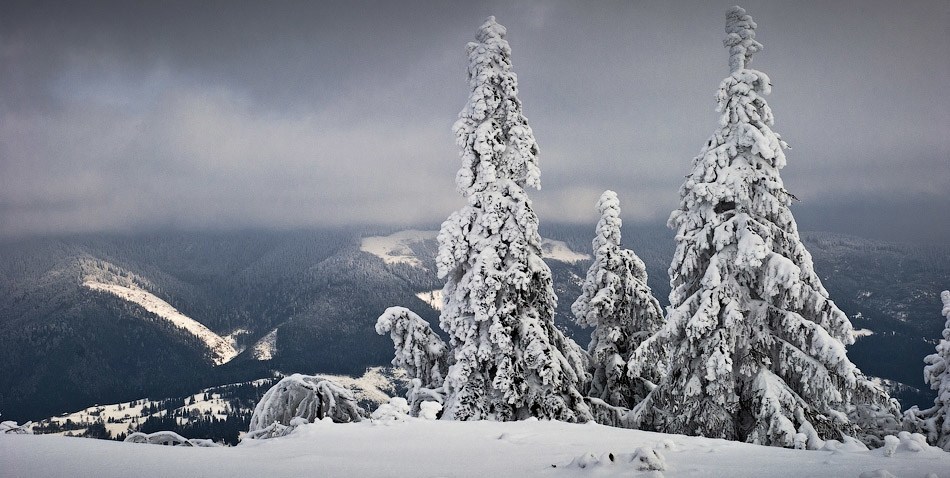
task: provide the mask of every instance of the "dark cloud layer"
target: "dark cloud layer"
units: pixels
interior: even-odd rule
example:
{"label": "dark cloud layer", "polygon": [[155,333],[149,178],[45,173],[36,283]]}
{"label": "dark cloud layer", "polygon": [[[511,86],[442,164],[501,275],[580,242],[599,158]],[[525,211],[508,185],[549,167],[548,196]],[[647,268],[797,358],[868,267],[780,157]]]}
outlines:
{"label": "dark cloud layer", "polygon": [[[27,2],[8,2],[0,16],[0,235],[170,227],[300,227],[331,224],[438,222],[461,203],[452,183],[458,163],[450,127],[467,96],[464,47],[486,16],[493,13],[508,29],[526,112],[542,148],[543,191],[532,194],[542,219],[594,222],[593,202],[604,188],[617,190],[629,219],[663,219],[677,204],[677,191],[690,161],[715,126],[713,93],[727,70],[727,54],[721,43],[725,2],[78,2]],[[885,221],[875,226],[882,237],[950,241],[950,101],[945,91],[950,84],[950,9],[945,2],[855,2],[745,2],[765,46],[752,64],[772,76],[776,129],[793,146],[783,178],[800,199],[809,226],[832,229],[883,209],[904,220],[897,234]]]}

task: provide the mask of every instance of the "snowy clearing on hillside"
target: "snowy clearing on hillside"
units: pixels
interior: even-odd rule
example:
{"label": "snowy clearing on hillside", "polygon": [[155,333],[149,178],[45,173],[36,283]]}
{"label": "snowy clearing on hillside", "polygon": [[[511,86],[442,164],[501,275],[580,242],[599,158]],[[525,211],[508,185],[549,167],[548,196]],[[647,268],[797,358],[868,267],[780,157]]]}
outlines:
{"label": "snowy clearing on hillside", "polygon": [[421,292],[416,294],[417,297],[426,303],[435,310],[441,311],[443,306],[443,295],[441,289],[425,292]]}
{"label": "snowy clearing on hillside", "polygon": [[[162,408],[162,402],[168,399],[156,399],[142,398],[136,400],[112,404],[96,405],[71,413],[67,413],[37,421],[36,425],[41,428],[56,425],[65,428],[68,422],[82,427],[63,430],[49,435],[80,435],[86,430],[86,426],[99,422],[114,436],[134,429],[150,417],[160,418],[166,415],[166,411]],[[212,417],[222,420],[237,412],[222,396],[220,392],[223,388],[242,384],[232,384],[204,389],[197,393],[182,398],[185,404],[171,411],[171,415],[175,416],[178,423],[183,425],[188,422],[190,416]],[[258,379],[247,383],[259,386],[268,379]],[[157,411],[149,413],[153,406]]]}
{"label": "snowy clearing on hillside", "polygon": [[574,263],[591,259],[590,255],[574,251],[564,242],[545,238],[541,240],[542,258],[573,264]]}
{"label": "snowy clearing on hillside", "polygon": [[255,343],[252,349],[253,357],[257,360],[262,361],[271,360],[276,353],[277,328],[275,328]]}
{"label": "snowy clearing on hillside", "polygon": [[149,292],[134,285],[127,286],[90,281],[85,281],[82,285],[90,289],[104,291],[140,306],[146,310],[197,336],[211,351],[214,364],[220,365],[229,361],[239,354],[231,344],[229,340],[218,335],[200,323],[180,312],[168,303]]}
{"label": "snowy clearing on hillside", "polygon": [[[412,418],[400,421],[336,424],[324,422],[302,425],[289,436],[265,440],[250,440],[232,448],[185,448],[114,442],[101,440],[35,435],[0,435],[0,458],[5,476],[57,477],[197,476],[216,477],[305,476],[349,477],[434,476],[469,477],[608,477],[621,476],[666,477],[829,477],[890,476],[906,477],[949,476],[950,454],[931,447],[917,451],[903,442],[893,450],[851,451],[843,447],[833,451],[806,451],[760,446],[715,439],[669,435],[588,424],[580,425],[553,421],[491,422],[430,421]],[[645,471],[651,465],[663,471]]]}
{"label": "snowy clearing on hillside", "polygon": [[[422,268],[422,262],[415,254],[409,245],[435,239],[438,231],[403,230],[387,236],[376,236],[366,237],[361,240],[360,250],[371,254],[382,259],[387,264],[405,264],[415,267]],[[550,239],[542,238],[541,244],[542,258],[573,264],[581,261],[590,260],[590,255],[574,251],[564,242]]]}
{"label": "snowy clearing on hillside", "polygon": [[360,249],[381,258],[387,264],[396,264],[400,263],[421,268],[423,264],[410,248],[410,244],[431,240],[435,240],[437,232],[433,231],[405,230],[386,236],[378,236],[366,237],[362,239]]}

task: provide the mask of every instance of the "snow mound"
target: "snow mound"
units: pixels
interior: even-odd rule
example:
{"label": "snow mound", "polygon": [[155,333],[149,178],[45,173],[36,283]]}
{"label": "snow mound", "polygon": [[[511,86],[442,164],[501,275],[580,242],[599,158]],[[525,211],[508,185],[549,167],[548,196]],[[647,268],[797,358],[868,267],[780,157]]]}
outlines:
{"label": "snow mound", "polygon": [[612,467],[616,466],[619,467],[632,468],[638,471],[662,471],[666,470],[666,463],[662,455],[655,449],[647,447],[639,447],[632,453],[617,454],[608,452],[598,456],[590,452],[581,455],[573,459],[566,467],[580,469]]}
{"label": "snow mound", "polygon": [[928,444],[926,438],[922,434],[903,431],[896,436],[892,435],[888,435],[884,437],[884,446],[880,449],[884,457],[890,457],[898,453],[919,453],[925,451],[942,451],[937,447],[933,447]]}
{"label": "snow mound", "polygon": [[201,439],[187,439],[177,433],[170,431],[160,431],[149,434],[138,432],[129,434],[124,441],[130,443],[152,444],[176,446],[201,447],[220,447],[221,445],[216,443],[211,440]]}
{"label": "snow mound", "polygon": [[441,411],[443,407],[441,403],[433,401],[425,401],[420,404],[420,409],[419,418],[430,420],[434,420],[438,419],[438,415]]}
{"label": "snow mound", "polygon": [[168,303],[146,290],[131,282],[123,285],[99,282],[95,280],[86,280],[82,285],[92,290],[104,291],[141,307],[180,328],[194,335],[204,343],[211,353],[212,360],[215,365],[220,365],[228,362],[238,355],[238,351],[232,346],[231,341],[215,333],[202,324],[180,312]]}
{"label": "snow mound", "polygon": [[422,242],[429,240],[435,240],[437,233],[433,231],[405,230],[386,236],[374,236],[362,238],[360,250],[371,254],[382,259],[387,264],[406,264],[413,267],[422,268],[422,262],[411,249],[411,244]]}
{"label": "snow mound", "polygon": [[371,415],[372,423],[380,423],[388,425],[396,422],[409,420],[410,407],[407,400],[401,397],[393,397],[386,403],[379,406]]}

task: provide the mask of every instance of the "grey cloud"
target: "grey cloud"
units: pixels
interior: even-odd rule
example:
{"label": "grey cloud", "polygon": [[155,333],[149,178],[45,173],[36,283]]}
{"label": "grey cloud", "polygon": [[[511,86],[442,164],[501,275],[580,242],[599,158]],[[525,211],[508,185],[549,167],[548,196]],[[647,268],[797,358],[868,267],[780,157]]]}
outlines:
{"label": "grey cloud", "polygon": [[[603,188],[618,191],[629,219],[664,219],[677,204],[682,176],[717,122],[713,93],[726,71],[726,51],[721,47],[723,12],[732,3],[538,2],[274,2],[111,2],[66,4],[20,1],[0,16],[0,234],[128,229],[143,227],[292,227],[329,224],[439,222],[461,203],[452,183],[459,162],[450,127],[467,96],[464,48],[485,16],[493,13],[508,29],[525,109],[542,149],[543,190],[532,193],[542,220],[595,221],[592,205]],[[852,198],[918,200],[950,206],[945,184],[950,183],[950,101],[944,91],[950,78],[948,11],[940,2],[795,2],[746,2],[765,48],[751,65],[771,75],[776,128],[793,146],[783,178],[806,205],[827,203],[829,214],[809,216],[818,229],[856,210]],[[936,238],[950,238],[948,219],[921,218]]]}

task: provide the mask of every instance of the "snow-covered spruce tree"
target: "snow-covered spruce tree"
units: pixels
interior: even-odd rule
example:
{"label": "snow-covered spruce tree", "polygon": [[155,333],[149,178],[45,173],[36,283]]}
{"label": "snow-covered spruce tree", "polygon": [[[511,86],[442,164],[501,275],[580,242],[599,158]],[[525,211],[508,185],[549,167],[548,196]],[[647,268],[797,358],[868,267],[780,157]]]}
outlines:
{"label": "snow-covered spruce tree", "polygon": [[925,410],[920,410],[916,405],[906,412],[904,417],[905,427],[915,432],[919,432],[925,435],[929,443],[950,452],[950,291],[942,291],[941,297],[943,305],[942,314],[947,319],[941,340],[936,347],[936,353],[925,356],[924,379],[938,395],[934,400],[934,406]]}
{"label": "snow-covered spruce tree", "polygon": [[443,340],[431,329],[426,321],[408,309],[401,307],[390,307],[377,319],[376,330],[379,335],[389,333],[394,343],[395,356],[391,364],[405,370],[410,379],[410,386],[406,397],[410,406],[410,415],[419,416],[421,402],[428,401],[443,402],[442,386],[447,373],[449,353]]}
{"label": "snow-covered spruce tree", "polygon": [[515,420],[532,416],[569,421],[588,421],[591,415],[582,395],[586,380],[586,354],[554,326],[553,317],[556,304],[551,272],[541,257],[538,219],[523,188],[539,186],[538,148],[517,96],[517,79],[511,68],[510,51],[505,29],[490,16],[477,32],[477,42],[468,43],[470,96],[454,127],[463,164],[456,177],[457,188],[467,200],[467,205],[450,216],[442,225],[439,235],[438,273],[446,281],[440,326],[448,333],[454,361],[444,384],[446,400],[443,418],[464,420],[473,419]]}
{"label": "snow-covered spruce tree", "polygon": [[858,436],[872,441],[886,431],[864,429],[850,417],[859,416],[896,424],[896,403],[879,387],[871,382],[847,359],[845,345],[854,342],[852,326],[845,314],[831,301],[814,270],[812,260],[801,241],[789,206],[793,197],[784,187],[779,172],[786,165],[785,143],[772,129],[773,115],[764,98],[771,91],[769,76],[746,66],[762,46],[755,38],[756,23],[738,6],[727,11],[725,46],[729,48],[730,75],[722,81],[717,94],[719,125],[692,163],[692,169],[681,189],[681,207],[670,215],[669,226],[677,230],[675,251],[670,270],[670,311],[662,329],[638,348],[629,362],[631,375],[639,375],[666,345],[671,353],[669,373],[632,413],[641,426],[667,432],[725,438],[767,445],[819,447],[823,439]]}
{"label": "snow-covered spruce tree", "polygon": [[[631,408],[646,396],[658,375],[646,377],[629,377],[627,373],[627,361],[636,347],[659,328],[663,318],[660,306],[647,284],[647,275],[644,263],[633,251],[621,248],[621,229],[620,204],[615,192],[608,190],[603,193],[596,206],[601,215],[592,244],[594,257],[582,288],[582,293],[571,307],[577,323],[586,327],[594,327],[588,349],[591,358],[592,380],[588,396],[602,400],[612,406]],[[657,367],[644,368],[646,373],[658,373]]]}

